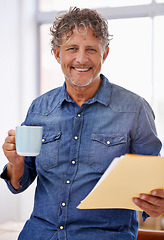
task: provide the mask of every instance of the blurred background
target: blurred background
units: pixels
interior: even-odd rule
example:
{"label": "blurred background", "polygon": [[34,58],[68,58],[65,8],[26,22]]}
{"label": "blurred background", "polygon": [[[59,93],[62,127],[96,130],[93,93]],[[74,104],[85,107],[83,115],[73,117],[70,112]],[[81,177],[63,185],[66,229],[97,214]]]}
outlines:
{"label": "blurred background", "polygon": [[[109,32],[113,35],[113,39],[110,44],[110,52],[108,58],[104,64],[102,72],[112,82],[122,86],[142,96],[149,102],[153,109],[156,116],[156,123],[158,135],[164,143],[164,43],[164,0],[103,0],[91,1],[85,0],[81,1],[75,0],[1,0],[0,5],[0,110],[1,114],[0,121],[0,145],[1,147],[9,129],[21,124],[25,118],[28,108],[35,97],[51,89],[62,85],[64,81],[59,65],[51,54],[49,29],[56,15],[61,11],[68,10],[70,6],[76,6],[82,8],[89,8],[96,9],[109,21]],[[31,186],[25,192],[18,195],[11,194],[7,188],[3,180],[0,180],[0,223],[11,220],[14,221],[25,221],[29,217],[32,210],[35,187],[36,182]],[[163,229],[162,218],[155,220],[151,220],[150,227],[157,229]],[[2,173],[3,168],[7,161],[0,146],[0,170]],[[162,148],[161,155],[164,153]]]}

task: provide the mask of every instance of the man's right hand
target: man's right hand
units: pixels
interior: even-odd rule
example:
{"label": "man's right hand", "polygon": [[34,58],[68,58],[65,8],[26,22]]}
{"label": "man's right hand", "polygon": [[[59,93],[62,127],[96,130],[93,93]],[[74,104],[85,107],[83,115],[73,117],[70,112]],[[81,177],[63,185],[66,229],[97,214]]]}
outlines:
{"label": "man's right hand", "polygon": [[5,155],[7,158],[9,162],[8,166],[7,167],[7,175],[10,180],[11,183],[15,189],[17,189],[21,186],[19,186],[19,181],[22,176],[23,176],[24,170],[24,157],[21,156],[17,154],[16,150],[15,137],[15,130],[10,130],[8,131],[8,135],[6,138],[4,143],[2,147]]}
{"label": "man's right hand", "polygon": [[18,165],[24,161],[24,157],[19,156],[16,151],[15,136],[15,129],[14,131],[13,129],[8,131],[8,135],[2,147],[5,155],[10,163],[11,164],[16,166],[18,163]]}

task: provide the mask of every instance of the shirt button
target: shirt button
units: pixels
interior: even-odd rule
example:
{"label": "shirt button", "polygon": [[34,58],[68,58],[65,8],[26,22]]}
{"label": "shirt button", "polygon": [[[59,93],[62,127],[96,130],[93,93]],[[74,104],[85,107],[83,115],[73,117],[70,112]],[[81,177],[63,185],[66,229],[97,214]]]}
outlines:
{"label": "shirt button", "polygon": [[81,116],[81,114],[76,115],[80,118]]}
{"label": "shirt button", "polygon": [[43,144],[45,141],[45,139],[42,139]]}
{"label": "shirt button", "polygon": [[62,205],[64,208],[66,205],[66,203],[63,202]]}
{"label": "shirt button", "polygon": [[67,180],[66,183],[69,184],[70,184],[70,180]]}
{"label": "shirt button", "polygon": [[77,140],[78,138],[78,136],[75,136],[74,139]]}
{"label": "shirt button", "polygon": [[107,144],[110,145],[110,141],[107,141]]}
{"label": "shirt button", "polygon": [[73,165],[76,164],[76,161],[73,160],[72,163]]}
{"label": "shirt button", "polygon": [[60,226],[60,230],[63,230],[65,228],[62,226]]}

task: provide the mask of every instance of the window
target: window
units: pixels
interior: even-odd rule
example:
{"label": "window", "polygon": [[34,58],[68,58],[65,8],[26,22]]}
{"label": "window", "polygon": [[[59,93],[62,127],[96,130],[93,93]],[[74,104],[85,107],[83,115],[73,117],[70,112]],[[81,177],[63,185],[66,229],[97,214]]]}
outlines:
{"label": "window", "polygon": [[[154,76],[154,80],[153,84],[154,92],[153,96],[154,98],[154,106],[156,117],[156,123],[159,135],[163,143],[164,141],[164,89],[163,85],[164,77],[164,69],[163,65],[164,61],[164,31],[161,29],[164,29],[164,16],[160,16],[155,18],[154,23],[155,28],[154,33],[154,73],[153,71]],[[164,149],[161,154],[164,155]]]}
{"label": "window", "polygon": [[51,25],[49,24],[44,24],[40,26],[40,51],[41,55],[40,62],[40,92],[43,93],[48,91],[49,90],[59,86],[63,85],[64,80],[64,76],[63,75],[59,64],[56,60],[53,54],[51,54],[50,39],[50,30],[49,30]]}
{"label": "window", "polygon": [[[151,3],[152,0],[109,0],[111,1],[106,0],[102,0],[94,1],[94,5],[92,1],[82,0],[84,1],[71,0],[67,1],[63,0],[58,1],[54,0],[40,0],[39,3],[39,10],[42,11],[54,11],[52,10],[59,11],[69,9],[70,6],[76,6],[82,8],[97,8],[114,7],[127,6],[142,5]],[[160,1],[162,0],[157,0]]]}
{"label": "window", "polygon": [[134,92],[146,98],[150,103],[151,101],[152,88],[151,81],[151,48],[152,44],[151,39],[151,28],[152,22],[150,18],[129,18],[127,19],[123,19],[109,20],[109,29],[113,35],[113,39],[110,45],[110,51],[107,59],[103,66],[102,71],[108,78],[112,82],[119,85],[129,89]]}
{"label": "window", "polygon": [[157,3],[164,3],[164,0],[156,0]]}

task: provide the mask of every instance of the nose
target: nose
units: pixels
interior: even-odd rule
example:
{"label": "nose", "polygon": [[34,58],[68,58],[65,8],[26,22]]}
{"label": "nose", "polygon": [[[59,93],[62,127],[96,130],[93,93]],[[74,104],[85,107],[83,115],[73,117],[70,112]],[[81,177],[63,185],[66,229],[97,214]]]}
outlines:
{"label": "nose", "polygon": [[82,65],[87,63],[88,59],[88,57],[85,51],[83,50],[79,50],[76,56],[76,62]]}

